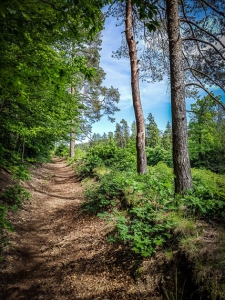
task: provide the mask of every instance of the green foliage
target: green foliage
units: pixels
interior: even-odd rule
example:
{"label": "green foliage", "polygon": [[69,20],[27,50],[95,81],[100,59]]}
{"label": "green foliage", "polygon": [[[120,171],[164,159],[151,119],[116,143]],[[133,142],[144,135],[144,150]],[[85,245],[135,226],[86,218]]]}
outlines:
{"label": "green foliage", "polygon": [[81,163],[76,165],[76,171],[79,176],[83,178],[83,177],[94,176],[94,169],[98,166],[102,166],[103,164],[102,159],[95,155],[88,155],[88,153]]}
{"label": "green foliage", "polygon": [[134,252],[144,257],[150,256],[156,252],[156,248],[160,246],[168,240],[171,236],[170,232],[173,227],[173,222],[169,218],[160,220],[157,218],[157,214],[150,204],[146,201],[145,203],[135,206],[127,212],[126,216],[121,212],[114,210],[112,214],[98,214],[103,218],[109,221],[114,223],[115,227],[115,231],[113,235],[108,238],[110,242],[121,241],[129,244]]}
{"label": "green foliage", "polygon": [[[224,141],[225,117],[224,110],[221,109],[210,96],[206,96],[201,99],[197,99],[196,103],[191,105],[189,128],[189,145],[191,162],[192,166],[197,167],[204,167],[218,173],[224,173],[225,167],[224,153],[225,155]],[[220,97],[218,95],[216,100],[220,101]]]}
{"label": "green foliage", "polygon": [[29,199],[30,195],[27,191],[18,184],[15,185],[10,187],[9,188],[1,197],[1,202],[5,205],[6,205],[11,209],[15,210],[21,207],[22,204],[24,200]]}
{"label": "green foliage", "polygon": [[66,144],[62,143],[60,143],[56,148],[54,152],[55,155],[57,156],[64,157],[69,155],[69,148]]}
{"label": "green foliage", "polygon": [[0,202],[0,253],[1,251],[3,246],[7,245],[8,244],[8,240],[4,237],[4,230],[13,231],[13,227],[11,223],[8,221],[7,217],[7,213],[9,210],[13,210],[13,211],[17,210],[22,207],[21,206],[23,201],[29,199],[30,195],[27,191],[18,184],[11,186],[1,195]]}
{"label": "green foliage", "polygon": [[157,164],[159,162],[165,162],[170,167],[172,167],[173,164],[172,159],[172,151],[170,150],[166,150],[160,146],[158,146],[154,148],[146,148],[147,161],[148,165],[153,166]]}
{"label": "green foliage", "polygon": [[162,135],[162,142],[161,140],[162,146],[165,150],[170,151],[168,150],[172,151],[172,127],[170,123],[171,122],[167,122],[166,128]]}
{"label": "green foliage", "polygon": [[29,172],[25,165],[20,164],[20,165],[16,166],[18,165],[13,166],[11,169],[13,171],[14,177],[13,175],[12,179],[16,179],[24,181],[25,180],[30,180],[31,178],[29,174]]}
{"label": "green foliage", "polygon": [[73,165],[75,163],[80,161],[85,158],[86,155],[86,151],[85,151],[80,148],[76,147],[74,150],[74,157],[69,157],[68,156],[67,161],[69,165]]}
{"label": "green foliage", "polygon": [[118,123],[116,123],[115,137],[115,141],[118,147],[125,148],[129,141],[129,127],[126,120],[122,119],[120,122],[120,124]]}
{"label": "green foliage", "polygon": [[160,146],[161,142],[160,132],[153,116],[151,113],[149,113],[146,122],[146,146],[151,147],[149,148],[154,148],[158,146]]}
{"label": "green foliage", "polygon": [[[169,178],[165,178],[160,181],[160,166],[158,170],[152,170],[148,175],[138,176],[135,171],[131,172],[124,172],[112,171],[108,174],[99,177],[99,181],[93,189],[93,185],[89,186],[86,192],[86,199],[83,205],[83,210],[97,213],[112,209],[116,204],[119,209],[123,207],[128,209],[126,214],[115,209],[112,213],[103,213],[102,215],[110,221],[113,221],[115,225],[115,234],[108,239],[111,241],[122,241],[128,243],[135,252],[145,256],[152,255],[155,251],[157,246],[161,245],[168,240],[172,226],[172,220],[161,215],[159,216],[159,212],[167,211],[174,207],[171,203],[172,184],[171,183],[173,176],[168,170]],[[161,169],[169,169],[165,164]],[[130,201],[130,197],[134,197],[134,201]]]}
{"label": "green foliage", "polygon": [[155,31],[159,25],[159,23],[158,21],[153,19],[154,15],[157,13],[157,8],[154,4],[148,3],[146,3],[140,0],[133,0],[132,2],[136,5],[138,10],[139,16],[140,19],[144,21],[146,27],[150,32]]}
{"label": "green foliage", "polygon": [[224,216],[225,193],[224,176],[216,174],[208,170],[192,169],[194,189],[185,196],[174,195],[174,178],[173,169],[167,165],[171,163],[171,151],[160,147],[152,148],[148,148],[149,160],[151,157],[155,164],[148,167],[148,173],[140,176],[135,172],[135,141],[131,140],[124,149],[117,147],[111,138],[110,141],[98,144],[88,149],[85,157],[80,165],[80,169],[84,176],[94,176],[96,181],[92,181],[90,185],[86,188],[86,197],[82,210],[97,213],[103,218],[114,224],[114,229],[108,237],[108,240],[112,242],[122,242],[129,246],[133,251],[142,256],[149,256],[155,253],[159,247],[170,245],[171,241],[178,243],[180,238],[183,236],[196,234],[196,225],[192,218],[213,218],[223,220]]}
{"label": "green foliage", "polygon": [[[4,230],[13,231],[13,227],[9,221],[7,219],[7,210],[8,212],[7,206],[1,203],[0,204],[0,253],[1,251],[3,246],[7,245],[8,242],[6,238],[4,238],[3,233],[4,235]],[[1,256],[0,258],[1,260]]]}
{"label": "green foliage", "polygon": [[80,176],[94,176],[93,172],[96,167],[105,165],[104,166],[112,168],[114,170],[118,170],[122,171],[131,170],[135,167],[136,161],[136,157],[133,151],[133,147],[122,149],[117,147],[112,140],[107,144],[101,144],[94,147],[89,148],[83,161],[80,165],[77,165],[76,169]]}
{"label": "green foliage", "polygon": [[224,184],[225,180],[225,176],[216,174],[208,170],[204,170],[192,169],[192,174],[194,187],[193,191],[189,192],[183,199],[183,203],[192,214],[205,217],[208,216],[218,218],[225,217],[224,211],[225,205],[225,188]]}
{"label": "green foliage", "polygon": [[[37,2],[33,0],[21,3],[15,0],[9,1],[0,1],[0,25],[2,29],[0,33],[0,62],[1,66],[0,73],[0,166],[7,168],[13,167],[26,161],[33,162],[43,162],[49,159],[55,143],[57,141],[66,139],[71,126],[71,120],[78,124],[80,113],[79,109],[83,109],[77,87],[81,81],[93,79],[97,74],[95,68],[88,65],[88,60],[77,50],[81,48],[80,44],[88,43],[102,27],[103,22],[101,8],[103,4],[100,0],[88,1],[76,1],[76,5],[70,1],[61,0],[51,5],[45,1]],[[67,92],[73,83],[75,91],[73,95]],[[72,57],[71,48],[76,48],[76,55]]]}
{"label": "green foliage", "polygon": [[100,178],[100,182],[95,187],[91,186],[87,189],[86,190],[85,194],[86,198],[85,202],[83,204],[83,210],[86,211],[90,211],[96,213],[103,210],[108,209],[116,205],[117,201],[118,200],[123,198],[123,190],[125,182],[124,178],[123,173],[118,174],[111,172],[110,174],[106,174]]}

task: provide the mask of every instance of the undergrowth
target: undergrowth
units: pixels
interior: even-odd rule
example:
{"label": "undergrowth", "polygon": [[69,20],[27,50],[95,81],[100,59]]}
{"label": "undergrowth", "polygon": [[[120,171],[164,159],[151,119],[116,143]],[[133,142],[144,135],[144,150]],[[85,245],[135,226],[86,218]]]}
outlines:
{"label": "undergrowth", "polygon": [[[225,175],[219,175],[205,169],[192,169],[193,184],[194,188],[184,196],[178,195],[174,196],[174,181],[173,170],[164,161],[148,168],[148,173],[143,175],[137,175],[135,165],[135,154],[128,149],[118,149],[115,145],[109,146],[100,145],[88,150],[85,157],[81,160],[76,162],[76,171],[82,178],[90,178],[91,184],[85,184],[85,200],[82,206],[83,211],[88,211],[96,214],[111,224],[107,237],[109,242],[122,243],[129,247],[136,253],[144,257],[152,256],[159,250],[177,249],[188,254],[191,243],[184,241],[204,239],[204,231],[197,225],[198,221],[224,223],[225,212]],[[195,255],[193,264],[196,264],[194,272],[199,273],[197,255]],[[207,275],[207,265],[202,260],[201,265]],[[215,293],[215,288],[208,288],[208,294]],[[194,243],[197,254],[200,250],[200,245]],[[173,299],[176,293],[166,295]],[[216,282],[219,287],[221,278]],[[203,289],[207,290],[208,283]],[[219,268],[219,261],[216,268]]]}
{"label": "undergrowth", "polygon": [[1,193],[0,198],[0,254],[2,249],[2,248],[8,244],[8,240],[5,236],[6,231],[13,231],[13,226],[8,219],[8,212],[11,211],[15,211],[19,210],[22,206],[23,201],[29,199],[30,195],[20,184],[20,180],[30,179],[28,171],[24,168],[19,167],[21,168],[15,169],[14,176],[13,174],[12,179],[16,180],[16,185],[15,183],[9,186],[5,191]]}

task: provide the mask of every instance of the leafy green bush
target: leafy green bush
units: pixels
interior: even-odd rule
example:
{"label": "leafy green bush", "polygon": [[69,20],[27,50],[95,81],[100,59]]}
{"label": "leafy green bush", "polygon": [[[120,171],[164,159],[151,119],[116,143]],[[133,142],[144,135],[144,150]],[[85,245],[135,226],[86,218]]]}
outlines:
{"label": "leafy green bush", "polygon": [[172,152],[163,148],[159,146],[158,146],[154,148],[146,148],[147,161],[148,165],[153,166],[160,162],[164,162],[170,167],[174,166],[173,165],[172,158]]}
{"label": "leafy green bush", "polygon": [[30,194],[23,188],[18,184],[15,185],[10,187],[9,187],[3,195],[1,195],[0,202],[0,253],[1,251],[3,246],[7,244],[8,242],[6,238],[4,238],[4,230],[13,231],[13,227],[11,223],[8,221],[7,216],[7,212],[10,210],[16,210],[20,208],[24,200],[29,198]]}
{"label": "leafy green bush", "polygon": [[166,242],[171,236],[170,232],[173,227],[173,223],[172,219],[166,218],[159,220],[156,212],[148,202],[146,202],[141,205],[133,207],[127,214],[126,213],[114,210],[112,214],[107,213],[99,214],[100,217],[114,223],[115,229],[113,235],[109,236],[108,240],[112,242],[121,241],[129,244],[134,252],[144,257],[150,256],[156,252],[156,248]]}
{"label": "leafy green bush", "polygon": [[68,164],[72,165],[77,162],[83,159],[84,159],[84,158],[86,155],[86,151],[83,151],[83,150],[79,148],[75,148],[74,151],[74,157],[68,157],[67,160]]}
{"label": "leafy green bush", "polygon": [[115,142],[110,142],[110,144],[97,145],[97,146],[89,148],[82,162],[76,165],[76,170],[79,176],[84,177],[91,176],[95,176],[94,171],[97,167],[101,167],[105,166],[106,168],[110,168],[117,171],[123,171],[134,170],[136,166],[136,157],[128,148],[124,149],[119,148],[113,143]]}
{"label": "leafy green bush", "polygon": [[108,161],[109,161],[114,158],[118,149],[115,143],[111,140],[108,144],[98,145],[94,147],[89,148],[87,155],[88,155],[96,156],[105,161],[107,166],[107,162],[110,164]]}
{"label": "leafy green bush", "polygon": [[9,187],[5,193],[1,196],[1,202],[8,206],[9,208],[14,210],[20,208],[24,200],[29,199],[30,195],[29,192],[28,192],[18,184],[15,185],[10,187]]}
{"label": "leafy green bush", "polygon": [[132,153],[132,149],[128,148],[126,148],[122,149],[117,147],[113,141],[112,141],[108,144],[95,146],[95,147],[89,149],[88,153],[87,151],[87,156],[94,156],[100,158],[106,167],[110,167],[113,169],[115,169],[123,171],[136,168],[135,167],[136,161],[136,155]]}
{"label": "leafy green bush", "polygon": [[91,155],[87,154],[85,158],[80,163],[76,164],[76,171],[78,175],[79,176],[83,178],[84,177],[93,176],[94,174],[94,170],[95,168],[103,165],[102,159],[95,155]]}
{"label": "leafy green bush", "polygon": [[181,236],[193,231],[194,233],[193,217],[224,217],[225,199],[225,176],[212,173],[211,171],[192,169],[194,189],[185,196],[174,196],[174,178],[173,169],[168,165],[171,165],[171,153],[159,147],[153,149],[149,149],[148,158],[154,166],[148,166],[148,174],[138,175],[136,171],[136,154],[131,147],[121,149],[114,146],[102,145],[89,149],[82,165],[81,170],[85,176],[94,176],[98,181],[91,185],[86,191],[86,199],[83,205],[84,210],[96,213],[100,212],[99,216],[115,224],[113,234],[108,238],[112,242],[123,242],[130,246],[134,251],[142,256],[149,256],[156,252],[157,248],[169,241],[173,233],[177,242],[177,232]]}
{"label": "leafy green bush", "polygon": [[66,145],[62,143],[60,143],[55,150],[55,155],[58,156],[62,157],[70,155],[69,154],[69,147]]}
{"label": "leafy green bush", "polygon": [[21,165],[16,165],[11,168],[11,171],[12,169],[14,176],[13,174],[13,179],[18,179],[23,181],[26,180],[30,180],[31,178],[29,173],[30,173],[28,169],[27,169],[25,165],[23,165],[19,164]]}
{"label": "leafy green bush", "polygon": [[84,203],[83,204],[83,210],[86,211],[90,211],[96,213],[105,209],[109,209],[111,207],[116,205],[117,201],[118,200],[122,198],[123,198],[124,180],[123,174],[113,173],[111,172],[110,174],[106,174],[100,178],[100,182],[94,186],[93,185],[88,188],[85,193],[86,199]]}
{"label": "leafy green bush", "polygon": [[225,180],[225,176],[216,174],[209,170],[199,169],[192,169],[192,173],[194,189],[187,194],[183,199],[182,205],[185,205],[190,212],[190,213],[195,215],[202,216],[221,217],[225,216],[224,210],[225,206],[225,186],[224,184]]}
{"label": "leafy green bush", "polygon": [[[8,209],[6,205],[0,203],[0,253],[1,251],[3,246],[7,244],[7,239],[3,237],[4,231],[4,230],[13,231],[13,227],[9,221],[7,219],[7,213]],[[1,260],[1,256],[0,258]]]}

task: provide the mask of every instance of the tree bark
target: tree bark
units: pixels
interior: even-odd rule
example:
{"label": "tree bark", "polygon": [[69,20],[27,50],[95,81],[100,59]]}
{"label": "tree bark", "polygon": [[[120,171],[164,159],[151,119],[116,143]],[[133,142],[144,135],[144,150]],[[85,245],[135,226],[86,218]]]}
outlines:
{"label": "tree bark", "polygon": [[132,19],[132,7],[131,0],[126,0],[126,16],[125,25],[126,39],[129,50],[130,61],[131,69],[131,80],[132,96],[135,115],[137,130],[136,142],[137,156],[137,170],[139,174],[143,174],[147,172],[147,161],[145,147],[145,125],[140,96],[139,83],[139,76],[138,61],[137,56],[136,43],[133,37],[132,32],[132,26],[133,28]]}
{"label": "tree bark", "polygon": [[23,139],[22,148],[21,161],[22,165],[24,163],[24,159],[25,147],[25,142]]}
{"label": "tree bark", "polygon": [[[72,125],[70,135],[70,157],[74,157],[75,139],[74,126],[73,127],[74,121],[73,119],[72,121]],[[75,92],[74,87],[71,87],[71,93],[73,96]]]}
{"label": "tree bark", "polygon": [[187,126],[185,96],[184,71],[182,59],[182,42],[180,34],[180,29],[178,9],[178,0],[166,0],[167,10],[168,33],[169,41],[170,62],[171,96],[172,122],[173,151],[173,158],[175,181],[175,194],[185,194],[190,189],[192,189],[192,183],[190,161],[188,149]]}

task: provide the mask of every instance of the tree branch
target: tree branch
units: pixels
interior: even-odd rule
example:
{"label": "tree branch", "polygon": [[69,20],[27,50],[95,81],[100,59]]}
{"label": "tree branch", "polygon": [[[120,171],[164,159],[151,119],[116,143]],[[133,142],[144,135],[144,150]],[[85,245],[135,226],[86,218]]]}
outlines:
{"label": "tree branch", "polygon": [[[209,63],[205,56],[203,54],[200,47],[199,42],[195,43],[197,44],[197,48],[199,53],[206,63],[207,64],[209,65]],[[187,19],[185,10],[183,0],[182,2],[182,8],[183,14],[185,18],[186,19]],[[191,25],[188,23],[189,26],[191,31],[194,38],[196,37],[195,34],[195,33]]]}
{"label": "tree branch", "polygon": [[203,43],[208,45],[214,49],[221,57],[224,61],[225,59],[225,58],[215,46],[209,42],[208,42],[204,40],[198,39],[200,38],[190,37],[186,37],[188,38],[183,38],[182,41],[192,41],[190,40]]}
{"label": "tree branch", "polygon": [[187,83],[185,86],[185,87],[192,86],[193,86],[193,85],[198,87],[204,90],[215,102],[221,106],[224,111],[225,111],[225,105],[221,102],[223,101],[220,101],[211,93],[200,83],[192,82],[191,83]]}
{"label": "tree branch", "polygon": [[91,97],[86,93],[79,92],[79,94],[80,96],[88,98],[91,102],[98,101],[99,103],[103,103],[106,102],[105,96],[103,99],[104,100],[94,99]]}
{"label": "tree branch", "polygon": [[194,22],[193,22],[190,20],[184,19],[180,19],[181,22],[185,22],[189,24],[189,25],[191,24],[198,28],[200,30],[207,34],[213,38],[219,43],[220,43],[220,44],[224,49],[225,47],[225,45],[214,35],[209,32],[203,28],[199,26],[199,25]]}
{"label": "tree branch", "polygon": [[204,3],[213,10],[222,16],[225,17],[225,13],[219,10],[209,3],[209,2],[205,0],[201,0],[199,1]]}
{"label": "tree branch", "polygon": [[201,71],[191,67],[189,67],[184,69],[186,70],[184,71],[188,70],[196,72],[206,77],[210,80],[221,89],[222,89],[225,94],[225,90],[223,86],[222,86],[213,79],[207,74]]}

